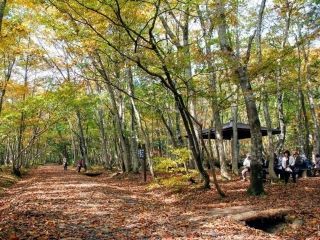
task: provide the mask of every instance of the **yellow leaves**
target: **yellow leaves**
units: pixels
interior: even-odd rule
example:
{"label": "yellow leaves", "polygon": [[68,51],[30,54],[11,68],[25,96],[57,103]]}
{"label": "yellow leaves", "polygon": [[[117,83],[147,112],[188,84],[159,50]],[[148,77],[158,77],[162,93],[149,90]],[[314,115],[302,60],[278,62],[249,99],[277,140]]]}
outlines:
{"label": "yellow leaves", "polygon": [[10,81],[7,86],[7,97],[14,98],[20,98],[24,95],[27,95],[29,92],[30,91],[29,88],[15,82]]}
{"label": "yellow leaves", "polygon": [[142,26],[143,28],[147,22],[151,20],[155,11],[155,6],[151,3],[140,1],[124,1],[120,3],[121,12],[121,16],[130,27],[135,28],[141,30]]}
{"label": "yellow leaves", "polygon": [[35,1],[33,0],[9,0],[8,3],[9,7],[13,5],[19,6],[22,7],[22,6],[28,8],[33,8],[37,5],[35,5]]}
{"label": "yellow leaves", "polygon": [[88,53],[94,53],[97,49],[97,41],[96,41],[92,39],[89,38],[83,41],[83,45],[84,49],[82,49],[82,51],[84,50]]}

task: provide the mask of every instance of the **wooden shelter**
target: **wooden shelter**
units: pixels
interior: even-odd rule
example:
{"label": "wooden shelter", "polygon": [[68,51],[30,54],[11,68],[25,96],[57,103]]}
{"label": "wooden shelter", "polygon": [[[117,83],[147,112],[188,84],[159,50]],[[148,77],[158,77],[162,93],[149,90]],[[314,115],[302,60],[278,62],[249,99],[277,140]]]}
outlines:
{"label": "wooden shelter", "polygon": [[[249,124],[242,123],[238,122],[237,125],[238,139],[244,139],[251,138],[250,128]],[[223,125],[222,129],[223,135],[223,139],[230,140],[233,138],[233,121],[231,121]],[[203,139],[215,139],[215,128],[211,128],[209,129],[203,129],[202,131],[202,135]],[[261,127],[261,132],[263,137],[267,135],[267,130],[269,130],[265,127]],[[272,133],[273,135],[280,134],[281,131],[278,129],[272,129]]]}

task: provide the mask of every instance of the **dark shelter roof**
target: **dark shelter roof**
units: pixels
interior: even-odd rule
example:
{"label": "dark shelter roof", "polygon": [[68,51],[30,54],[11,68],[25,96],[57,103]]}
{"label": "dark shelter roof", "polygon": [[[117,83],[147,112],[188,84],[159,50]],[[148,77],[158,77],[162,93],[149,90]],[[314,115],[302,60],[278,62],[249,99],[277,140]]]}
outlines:
{"label": "dark shelter roof", "polygon": [[[251,136],[249,124],[242,123],[238,122],[237,125],[238,139],[242,139],[251,138]],[[231,121],[223,125],[223,131],[222,129],[223,135],[223,139],[231,140],[233,136],[233,131],[232,129],[233,125],[233,121]],[[202,135],[203,139],[215,139],[215,128],[210,128],[212,129],[203,129],[202,131]],[[265,127],[261,127],[261,131],[263,137],[267,135],[267,128]],[[272,133],[273,135],[280,134],[281,131],[278,129],[272,129]],[[210,131],[210,136],[209,134]]]}

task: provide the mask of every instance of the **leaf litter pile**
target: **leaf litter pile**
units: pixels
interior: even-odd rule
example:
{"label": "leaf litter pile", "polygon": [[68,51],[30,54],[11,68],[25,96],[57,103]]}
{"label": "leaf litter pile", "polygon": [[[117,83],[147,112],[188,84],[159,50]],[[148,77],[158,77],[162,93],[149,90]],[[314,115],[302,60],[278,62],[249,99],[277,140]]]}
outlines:
{"label": "leaf litter pile", "polygon": [[[164,188],[150,190],[147,184],[143,183],[140,175],[132,176],[119,175],[115,177],[107,173],[92,177],[77,173],[73,170],[63,171],[61,166],[44,166],[34,170],[27,177],[5,191],[0,198],[0,239],[122,239],[229,239],[320,239],[320,178],[316,177],[299,180],[297,184],[290,183],[286,185],[279,183],[273,185],[269,184],[265,186],[267,194],[261,197],[247,196],[246,191],[249,182],[232,181],[221,183],[222,188],[227,192],[227,197],[222,200],[214,190],[202,190],[191,185],[178,192],[174,192]],[[291,209],[288,216],[291,220],[279,230],[271,234],[248,226],[243,222],[231,217],[244,211],[252,212],[271,209]],[[295,220],[291,219],[298,219],[299,224],[295,224]]]}

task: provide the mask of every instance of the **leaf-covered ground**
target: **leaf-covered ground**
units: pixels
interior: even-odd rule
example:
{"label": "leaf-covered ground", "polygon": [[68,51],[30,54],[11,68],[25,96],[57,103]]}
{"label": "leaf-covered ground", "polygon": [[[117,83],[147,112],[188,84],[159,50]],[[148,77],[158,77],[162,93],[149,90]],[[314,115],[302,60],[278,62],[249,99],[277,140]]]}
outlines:
{"label": "leaf-covered ground", "polygon": [[[262,197],[248,197],[245,192],[248,182],[234,181],[223,183],[222,187],[227,193],[228,197],[221,199],[214,190],[205,191],[192,187],[184,188],[178,193],[173,193],[165,189],[149,190],[139,177],[112,176],[106,173],[96,177],[91,177],[77,173],[73,170],[63,171],[61,166],[44,166],[33,170],[28,177],[9,188],[5,192],[0,198],[0,239],[168,239],[278,239],[320,239],[320,178],[310,178],[301,180],[296,184],[291,183],[286,185],[280,183],[275,185],[266,184],[266,189],[268,194]],[[290,216],[302,222],[302,226],[289,224],[282,230],[273,235],[249,227],[229,217],[239,209],[243,208],[262,210],[273,208],[293,208]]]}

